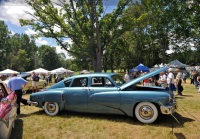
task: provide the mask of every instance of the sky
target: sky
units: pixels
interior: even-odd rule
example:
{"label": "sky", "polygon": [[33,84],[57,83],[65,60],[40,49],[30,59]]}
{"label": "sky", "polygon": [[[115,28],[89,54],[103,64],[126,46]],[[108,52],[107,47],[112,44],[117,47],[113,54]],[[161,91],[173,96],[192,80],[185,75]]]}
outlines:
{"label": "sky", "polygon": [[[25,19],[31,19],[31,16],[25,13],[25,11],[31,12],[32,14],[33,10],[23,1],[25,0],[0,0],[0,20],[3,20],[8,27],[8,30],[12,32],[13,34],[15,33],[19,33],[19,34],[23,33],[29,35],[33,35],[37,33],[29,26],[23,27],[20,26],[19,20],[20,18]],[[47,45],[51,46],[56,47],[57,54],[58,53],[64,52],[67,57],[67,53],[66,51],[61,49],[61,47],[57,45],[56,41],[53,39],[42,37],[40,37],[36,39],[36,46]],[[118,0],[105,0],[104,3],[106,10],[107,13],[112,12],[113,10],[116,6],[118,2]],[[70,44],[73,42],[70,39],[66,41]],[[59,0],[54,0],[52,1],[56,2]]]}

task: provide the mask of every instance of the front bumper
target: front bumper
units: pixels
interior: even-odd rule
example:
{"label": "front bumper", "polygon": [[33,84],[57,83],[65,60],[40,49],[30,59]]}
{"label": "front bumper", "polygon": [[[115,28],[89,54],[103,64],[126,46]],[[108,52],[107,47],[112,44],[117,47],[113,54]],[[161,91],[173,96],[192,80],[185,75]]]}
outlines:
{"label": "front bumper", "polygon": [[173,102],[170,103],[166,105],[161,105],[160,107],[162,115],[163,114],[172,114],[176,111],[177,107],[177,103],[174,99]]}

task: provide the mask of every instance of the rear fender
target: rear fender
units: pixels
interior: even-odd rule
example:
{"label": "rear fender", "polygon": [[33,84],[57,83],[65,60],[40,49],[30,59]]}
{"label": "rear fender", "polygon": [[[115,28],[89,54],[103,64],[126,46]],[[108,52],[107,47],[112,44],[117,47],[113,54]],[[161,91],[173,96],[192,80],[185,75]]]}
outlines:
{"label": "rear fender", "polygon": [[53,91],[48,91],[35,93],[31,95],[31,101],[33,101],[38,102],[38,106],[41,107],[43,107],[45,102],[57,102],[60,108],[60,110],[63,110],[64,108],[65,99],[64,95],[64,91],[57,91],[53,90],[55,91],[51,90]]}
{"label": "rear fender", "polygon": [[[64,93],[62,92],[57,93],[59,92],[52,92],[51,94],[47,94],[45,95],[43,100],[45,100],[42,102],[57,102],[59,106],[59,109],[61,112],[64,108],[64,104],[65,102]],[[44,106],[44,103],[43,104]]]}

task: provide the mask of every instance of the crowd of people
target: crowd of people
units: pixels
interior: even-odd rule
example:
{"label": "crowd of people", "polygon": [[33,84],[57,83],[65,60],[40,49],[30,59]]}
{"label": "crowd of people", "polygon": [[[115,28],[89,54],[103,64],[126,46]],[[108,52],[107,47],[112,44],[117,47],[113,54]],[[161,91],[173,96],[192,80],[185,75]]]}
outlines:
{"label": "crowd of people", "polygon": [[[196,70],[192,70],[190,73],[185,70],[178,69],[174,70],[173,68],[169,68],[168,71],[161,72],[160,74],[154,76],[143,80],[141,84],[144,86],[160,86],[164,88],[168,88],[172,91],[177,91],[177,95],[183,95],[182,92],[184,89],[182,85],[182,83],[186,83],[188,77],[190,77],[191,82],[189,83],[194,84],[195,88],[198,88],[198,92],[200,95],[200,73]],[[139,71],[130,72],[130,73],[127,71],[124,76],[124,80],[127,82],[131,81],[132,79],[137,78],[137,77],[148,73],[146,72],[137,72]]]}

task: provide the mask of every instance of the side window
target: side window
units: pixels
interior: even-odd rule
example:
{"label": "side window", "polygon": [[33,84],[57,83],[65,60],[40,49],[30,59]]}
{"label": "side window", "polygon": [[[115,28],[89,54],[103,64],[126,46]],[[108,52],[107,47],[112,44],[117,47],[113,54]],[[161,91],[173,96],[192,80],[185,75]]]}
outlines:
{"label": "side window", "polygon": [[94,87],[113,87],[114,86],[110,80],[108,78],[104,77],[92,77],[92,81],[91,86]]}
{"label": "side window", "polygon": [[113,87],[114,86],[111,81],[107,78],[105,78],[105,86],[108,87]]}
{"label": "side window", "polygon": [[94,87],[103,87],[104,85],[103,77],[92,77],[91,80],[92,78],[91,82],[92,80],[91,86]]}
{"label": "side window", "polygon": [[74,79],[74,80],[71,87],[86,87],[88,83],[88,78],[84,77],[85,78],[78,78]]}
{"label": "side window", "polygon": [[69,87],[71,82],[71,80],[67,80],[64,82],[65,86],[65,87]]}

